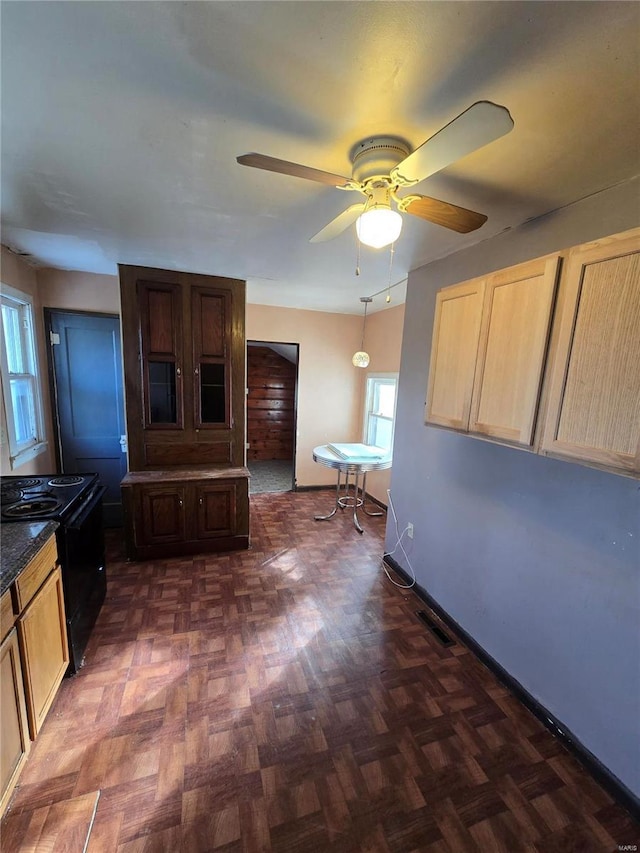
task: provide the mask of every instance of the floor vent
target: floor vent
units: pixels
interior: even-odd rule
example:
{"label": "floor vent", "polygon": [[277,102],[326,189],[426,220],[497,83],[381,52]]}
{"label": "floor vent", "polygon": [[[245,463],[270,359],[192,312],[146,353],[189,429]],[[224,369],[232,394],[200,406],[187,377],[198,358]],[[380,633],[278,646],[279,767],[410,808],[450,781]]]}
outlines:
{"label": "floor vent", "polygon": [[444,646],[448,647],[449,646],[455,645],[455,641],[452,639],[434,622],[431,619],[425,611],[422,610],[415,613],[430,630],[440,642]]}

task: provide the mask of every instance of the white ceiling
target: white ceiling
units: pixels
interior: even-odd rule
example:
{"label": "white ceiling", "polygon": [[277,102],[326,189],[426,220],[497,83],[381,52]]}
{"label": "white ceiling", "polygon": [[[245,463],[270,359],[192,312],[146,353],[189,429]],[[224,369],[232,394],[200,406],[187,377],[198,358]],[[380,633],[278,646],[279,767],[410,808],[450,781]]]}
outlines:
{"label": "white ceiling", "polygon": [[[360,277],[355,277],[356,245],[352,228],[330,243],[310,244],[308,239],[359,196],[308,181],[240,166],[235,156],[254,151],[350,176],[349,149],[364,136],[398,134],[417,146],[478,99],[508,106],[516,126],[510,134],[420,183],[417,191],[488,214],[488,223],[466,237],[406,215],[390,278],[397,283],[413,268],[636,175],[639,171],[640,3],[627,2],[2,2],[2,241],[48,266],[114,274],[118,262],[196,271],[247,279],[250,302],[360,314],[359,297],[383,290],[389,281],[389,251],[362,248]],[[385,306],[381,297],[370,306],[373,312]],[[393,302],[403,299],[400,285]]]}

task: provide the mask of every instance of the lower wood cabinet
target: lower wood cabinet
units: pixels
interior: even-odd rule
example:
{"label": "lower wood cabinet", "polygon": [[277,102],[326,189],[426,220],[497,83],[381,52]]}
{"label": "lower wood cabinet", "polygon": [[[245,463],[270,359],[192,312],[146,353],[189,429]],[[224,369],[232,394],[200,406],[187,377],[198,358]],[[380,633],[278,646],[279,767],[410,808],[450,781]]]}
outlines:
{"label": "lower wood cabinet", "polygon": [[0,815],[4,812],[30,750],[30,742],[27,722],[26,705],[22,669],[20,661],[17,632],[14,627],[3,641],[0,650],[0,718],[1,722],[0,753],[0,781],[2,794],[0,800]]}
{"label": "lower wood cabinet", "polygon": [[210,471],[185,471],[131,472],[121,483],[125,516],[127,552],[130,559],[142,559],[205,552],[215,552],[247,548],[249,543],[248,471],[245,467]]}
{"label": "lower wood cabinet", "polygon": [[56,537],[54,533],[30,561],[0,600],[0,623],[3,643],[0,648],[0,815],[4,812],[30,749],[31,740],[35,739],[53,702],[68,666],[69,660],[61,571],[57,563]]}
{"label": "lower wood cabinet", "polygon": [[68,666],[69,660],[61,571],[57,566],[49,575],[17,621],[18,634],[23,655],[28,717],[31,736],[35,738],[54,699]]}

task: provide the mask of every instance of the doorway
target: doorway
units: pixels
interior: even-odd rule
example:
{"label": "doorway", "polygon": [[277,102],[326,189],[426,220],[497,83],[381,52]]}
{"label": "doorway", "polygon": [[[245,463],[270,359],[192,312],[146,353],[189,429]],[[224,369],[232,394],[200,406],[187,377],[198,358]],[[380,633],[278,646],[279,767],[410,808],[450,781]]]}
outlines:
{"label": "doorway", "polygon": [[109,528],[123,525],[120,482],[127,472],[127,465],[120,327],[119,316],[94,313],[45,309],[45,328],[49,332],[48,362],[58,471],[67,474],[97,472],[107,490],[103,499],[104,522]]}
{"label": "doorway", "polygon": [[251,474],[250,494],[295,490],[295,448],[299,344],[279,342],[247,341],[247,466]]}

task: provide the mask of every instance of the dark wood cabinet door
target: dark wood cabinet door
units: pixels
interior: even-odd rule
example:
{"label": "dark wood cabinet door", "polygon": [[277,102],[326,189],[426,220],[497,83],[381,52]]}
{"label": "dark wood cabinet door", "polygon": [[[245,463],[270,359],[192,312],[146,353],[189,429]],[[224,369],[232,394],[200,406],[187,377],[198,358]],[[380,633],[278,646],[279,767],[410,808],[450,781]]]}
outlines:
{"label": "dark wood cabinet door", "polygon": [[197,286],[191,288],[191,314],[193,349],[194,385],[193,391],[194,407],[194,426],[198,429],[231,428],[231,336],[232,294],[229,289],[216,289]]}
{"label": "dark wood cabinet door", "polygon": [[194,485],[197,510],[197,538],[202,539],[234,535],[236,531],[236,523],[237,513],[236,509],[237,495],[236,483],[232,482]]}
{"label": "dark wood cabinet door", "polygon": [[142,368],[144,423],[145,429],[183,429],[183,354],[182,291],[178,284],[150,281],[138,281],[138,298],[142,352]]}
{"label": "dark wood cabinet door", "polygon": [[186,522],[186,487],[181,484],[167,484],[149,487],[145,486],[140,487],[141,515],[142,524],[139,537],[140,541],[147,545],[185,541],[187,537]]}

